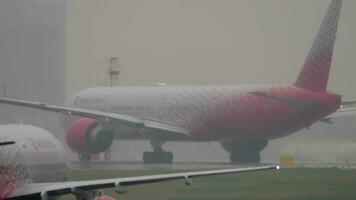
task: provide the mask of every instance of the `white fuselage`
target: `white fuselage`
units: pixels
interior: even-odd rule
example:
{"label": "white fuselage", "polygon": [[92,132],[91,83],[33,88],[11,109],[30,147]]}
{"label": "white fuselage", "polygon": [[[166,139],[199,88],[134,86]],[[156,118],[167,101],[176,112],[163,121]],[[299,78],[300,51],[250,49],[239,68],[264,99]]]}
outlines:
{"label": "white fuselage", "polygon": [[[6,177],[10,180],[37,182],[45,182],[64,181],[68,179],[69,174],[68,161],[64,147],[52,134],[40,128],[31,125],[13,124],[7,125],[0,125],[0,142],[9,141],[15,141],[13,145],[0,146],[0,165],[5,169],[1,175]],[[14,169],[12,170],[6,170],[8,169]]]}
{"label": "white fuselage", "polygon": [[[208,86],[168,86],[134,87],[107,87],[91,88],[84,90],[69,98],[64,104],[66,106],[90,109],[138,117],[142,119],[148,119],[190,129],[189,124],[193,122],[198,128],[206,125],[208,121],[214,121],[216,117],[216,111],[220,105],[224,105],[232,99],[248,94],[248,92],[260,89],[267,88],[267,86],[233,85],[226,85],[218,86],[214,85]],[[118,134],[114,136],[130,139],[136,139],[137,131],[128,129],[122,126],[116,128]],[[74,118],[67,118],[64,122],[64,127],[68,127]],[[232,105],[233,109],[242,109]]]}
{"label": "white fuselage", "polygon": [[218,86],[214,85],[208,86],[165,86],[131,87],[102,87],[86,89],[69,98],[64,105],[115,113],[133,116],[138,116],[144,118],[156,120],[170,121],[172,123],[179,123],[174,120],[167,120],[165,116],[165,110],[175,111],[176,110],[186,110],[187,114],[188,112],[192,113],[193,111],[206,112],[216,104],[220,103],[230,97],[235,97],[260,88],[265,88],[268,86],[256,86],[244,85],[240,86],[234,85],[228,85]]}

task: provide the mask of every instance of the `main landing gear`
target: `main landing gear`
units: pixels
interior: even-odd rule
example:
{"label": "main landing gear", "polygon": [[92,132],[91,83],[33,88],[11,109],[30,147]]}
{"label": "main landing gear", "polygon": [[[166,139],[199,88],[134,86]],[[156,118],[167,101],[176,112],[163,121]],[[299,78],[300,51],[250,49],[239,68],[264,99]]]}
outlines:
{"label": "main landing gear", "polygon": [[79,154],[79,161],[83,162],[87,162],[91,160],[91,155],[83,155]]}
{"label": "main landing gear", "polygon": [[260,153],[258,152],[250,152],[246,153],[240,152],[232,152],[230,155],[230,161],[233,163],[237,164],[252,163],[260,163],[260,158],[261,160]]}
{"label": "main landing gear", "polygon": [[153,147],[153,151],[151,152],[144,152],[143,155],[143,162],[146,164],[171,164],[173,163],[173,159],[174,157],[172,152],[166,151],[163,149],[162,148],[163,141],[155,141],[151,140],[151,146]]}
{"label": "main landing gear", "polygon": [[267,146],[268,142],[268,140],[257,139],[251,138],[246,138],[242,139],[231,141],[221,143],[222,147],[227,151],[230,153],[230,161],[235,164],[257,163],[259,163],[261,159],[260,155],[260,151],[261,151]]}
{"label": "main landing gear", "polygon": [[146,164],[172,164],[173,162],[173,156],[172,152],[167,152],[160,148],[155,148],[153,152],[144,152],[143,157],[143,162]]}

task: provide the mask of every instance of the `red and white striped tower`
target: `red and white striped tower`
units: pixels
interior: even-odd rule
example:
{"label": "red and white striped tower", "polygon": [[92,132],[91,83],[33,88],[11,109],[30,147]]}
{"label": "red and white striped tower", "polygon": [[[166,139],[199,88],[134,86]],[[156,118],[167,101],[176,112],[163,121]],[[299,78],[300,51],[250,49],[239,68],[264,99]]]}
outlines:
{"label": "red and white striped tower", "polygon": [[110,86],[113,86],[118,85],[119,81],[120,72],[119,63],[119,56],[116,54],[112,54],[109,59],[108,77],[109,77]]}
{"label": "red and white striped tower", "polygon": [[[117,86],[119,82],[120,71],[119,64],[119,56],[116,54],[112,54],[109,58],[107,74],[109,81],[110,87],[115,86]],[[111,147],[104,152],[100,154],[96,154],[92,155],[92,160],[96,160],[96,161],[100,160],[101,156],[103,156],[103,160],[107,161],[110,160],[111,160],[112,147]]]}

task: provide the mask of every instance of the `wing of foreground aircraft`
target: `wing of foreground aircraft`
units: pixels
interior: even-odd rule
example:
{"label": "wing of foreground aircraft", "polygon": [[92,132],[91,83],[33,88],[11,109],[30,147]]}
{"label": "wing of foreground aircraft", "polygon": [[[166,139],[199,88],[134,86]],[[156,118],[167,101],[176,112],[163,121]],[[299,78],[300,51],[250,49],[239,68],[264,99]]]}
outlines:
{"label": "wing of foreground aircraft", "polygon": [[165,174],[144,176],[123,178],[105,179],[100,180],[84,181],[63,182],[47,183],[38,183],[28,184],[21,187],[16,190],[16,193],[9,197],[9,199],[38,199],[45,200],[67,194],[76,194],[94,191],[99,189],[110,188],[116,188],[116,191],[120,193],[127,192],[127,186],[151,183],[180,179],[184,179],[186,184],[191,184],[192,182],[191,178],[196,177],[215,175],[227,174],[243,172],[266,170],[279,169],[279,166],[261,166],[259,167],[252,167],[206,171],[200,171],[179,173]]}
{"label": "wing of foreground aircraft", "polygon": [[0,98],[0,103],[7,104],[24,107],[28,107],[37,109],[59,113],[84,117],[96,119],[98,121],[105,124],[109,124],[114,121],[116,124],[120,124],[131,127],[148,129],[148,130],[152,129],[160,134],[173,135],[177,135],[183,137],[190,137],[190,133],[187,129],[164,123],[150,120],[139,118],[127,115],[123,115],[109,112],[105,112],[88,109],[77,108],[62,106],[51,105],[49,104],[31,101],[5,98]]}
{"label": "wing of foreground aircraft", "polygon": [[5,142],[0,142],[0,146],[3,146],[15,144],[15,142],[13,141],[7,141]]}

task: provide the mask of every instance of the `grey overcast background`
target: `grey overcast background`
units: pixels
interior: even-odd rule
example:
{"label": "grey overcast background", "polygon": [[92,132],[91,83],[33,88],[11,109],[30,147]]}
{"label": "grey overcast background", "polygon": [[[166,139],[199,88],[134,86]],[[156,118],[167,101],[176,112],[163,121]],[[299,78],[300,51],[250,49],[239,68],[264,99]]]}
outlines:
{"label": "grey overcast background", "polygon": [[[183,0],[100,0],[0,0],[0,76],[1,94],[9,97],[35,100],[59,104],[72,94],[88,87],[108,85],[106,74],[107,57],[114,53],[120,55],[120,66],[124,74],[120,79],[120,86],[143,85],[152,85],[158,82],[164,82],[168,84],[290,84],[295,81],[330,2],[329,0]],[[316,124],[308,131],[303,130],[289,137],[273,141],[263,153],[263,160],[276,160],[282,154],[294,154],[299,161],[324,162],[333,162],[356,161],[356,125],[354,117],[339,120],[335,125]],[[344,0],[340,21],[329,84],[329,90],[343,95],[345,99],[356,99],[356,67],[355,63],[356,41],[356,0]],[[41,126],[53,132],[60,138],[64,139],[64,132],[59,126],[58,115],[0,105],[0,121],[5,122],[19,122],[30,123]],[[174,152],[178,161],[227,161],[228,156],[218,144],[169,143],[165,146]],[[123,160],[139,160],[143,151],[149,148],[148,142],[132,142],[120,141],[115,143],[114,150],[120,150],[113,158]],[[185,153],[187,148],[191,149],[189,158]]]}
{"label": "grey overcast background", "polygon": [[[67,61],[67,95],[89,86],[106,85],[105,73],[103,69],[105,58],[114,52],[119,54],[122,67],[126,76],[122,77],[121,85],[151,85],[156,82],[165,82],[169,84],[286,84],[294,83],[330,2],[329,0],[213,0],[165,0],[145,1],[141,0],[127,1],[108,0],[104,1],[88,0],[74,0],[67,3],[66,57]],[[356,98],[355,80],[356,68],[354,58],[356,50],[356,21],[356,0],[345,0],[341,16],[335,54],[329,86],[330,90],[339,92],[347,98]],[[86,70],[87,74],[86,78],[80,78],[79,74]]]}

